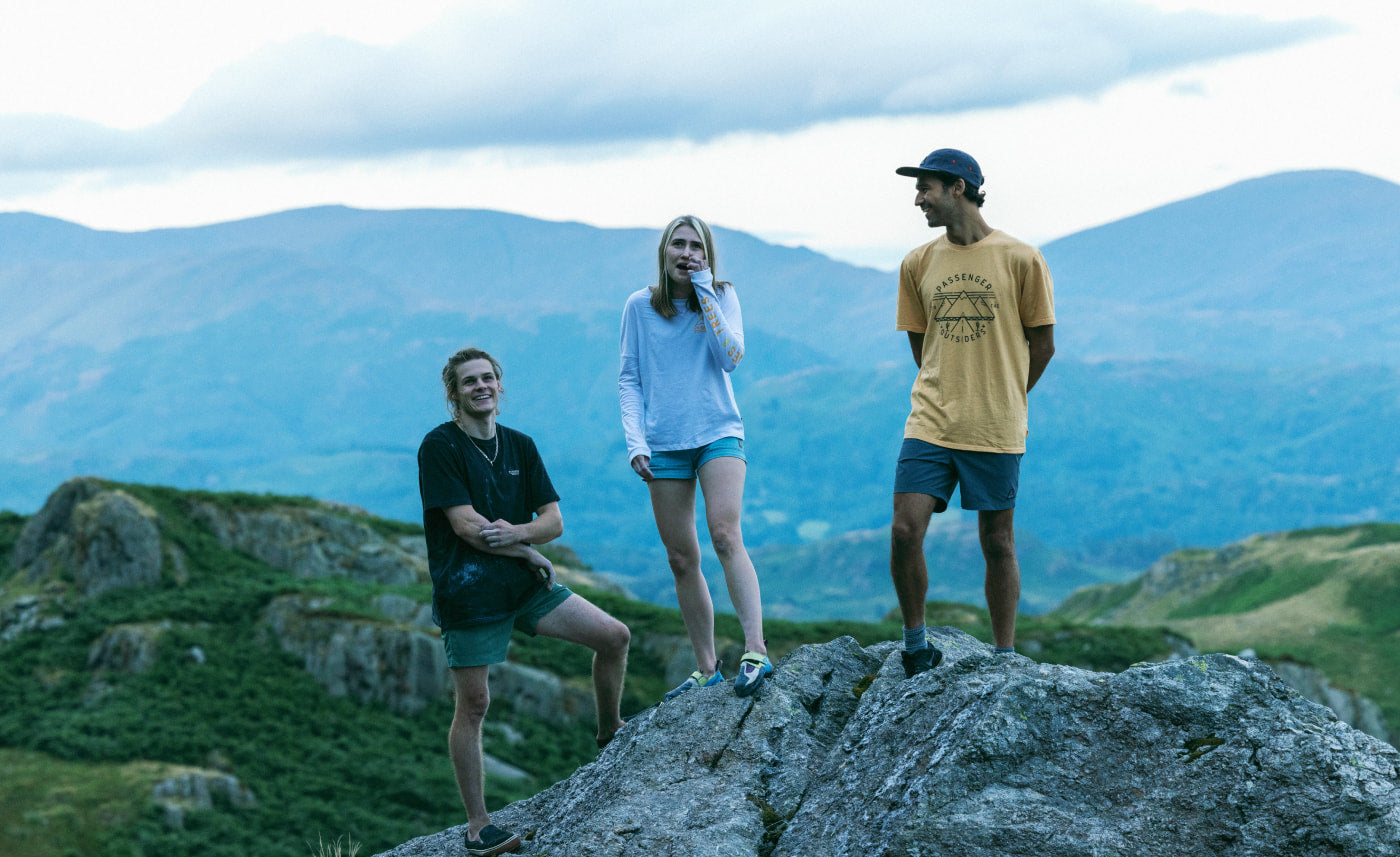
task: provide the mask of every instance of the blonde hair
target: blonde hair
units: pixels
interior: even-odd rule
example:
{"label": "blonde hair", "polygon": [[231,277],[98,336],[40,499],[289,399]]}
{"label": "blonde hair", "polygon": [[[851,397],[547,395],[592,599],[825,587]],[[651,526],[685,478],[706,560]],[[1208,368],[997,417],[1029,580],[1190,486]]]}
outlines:
{"label": "blonde hair", "polygon": [[[673,303],[674,285],[666,270],[666,249],[677,229],[682,226],[689,226],[698,234],[704,247],[705,258],[710,269],[717,272],[718,266],[715,254],[713,235],[707,224],[699,218],[692,215],[684,215],[674,219],[663,231],[658,249],[658,274],[657,285],[653,288],[650,301],[652,308],[666,320],[675,317],[678,313]],[[688,311],[701,312],[698,298],[693,291],[686,304]],[[718,280],[716,272],[715,291],[721,294],[730,283]]]}

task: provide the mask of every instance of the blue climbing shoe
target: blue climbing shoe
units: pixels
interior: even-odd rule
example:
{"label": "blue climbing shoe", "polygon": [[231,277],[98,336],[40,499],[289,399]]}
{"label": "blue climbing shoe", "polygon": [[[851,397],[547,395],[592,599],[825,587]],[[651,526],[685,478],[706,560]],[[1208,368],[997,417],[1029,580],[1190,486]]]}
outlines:
{"label": "blue climbing shoe", "polygon": [[773,672],[773,665],[766,655],[753,652],[746,652],[741,659],[739,669],[734,681],[736,696],[746,697],[754,693],[763,682],[765,678]]}
{"label": "blue climbing shoe", "polygon": [[707,679],[700,670],[694,671],[684,682],[664,695],[665,700],[670,701],[694,689],[714,686],[722,683],[724,679],[719,669],[719,663],[717,663],[715,673]]}

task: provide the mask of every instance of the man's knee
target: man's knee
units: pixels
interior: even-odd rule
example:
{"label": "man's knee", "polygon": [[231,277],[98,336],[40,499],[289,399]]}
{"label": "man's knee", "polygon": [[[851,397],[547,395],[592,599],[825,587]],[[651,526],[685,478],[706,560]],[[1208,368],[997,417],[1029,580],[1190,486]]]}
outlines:
{"label": "man's knee", "polygon": [[1001,563],[1015,558],[1015,552],[1014,533],[1008,529],[982,533],[980,537],[981,545],[984,557],[989,563]]}
{"label": "man's knee", "polygon": [[912,550],[922,552],[922,543],[928,527],[928,519],[918,514],[896,514],[893,519],[891,531],[892,549],[899,554]]}
{"label": "man's knee", "polygon": [[630,645],[630,629],[622,622],[610,616],[606,616],[598,635],[598,646],[595,650],[600,654],[616,656],[626,653]]}
{"label": "man's knee", "polygon": [[465,723],[478,725],[485,719],[490,703],[490,694],[486,687],[463,688],[459,686],[456,691],[455,708],[455,719],[460,719]]}

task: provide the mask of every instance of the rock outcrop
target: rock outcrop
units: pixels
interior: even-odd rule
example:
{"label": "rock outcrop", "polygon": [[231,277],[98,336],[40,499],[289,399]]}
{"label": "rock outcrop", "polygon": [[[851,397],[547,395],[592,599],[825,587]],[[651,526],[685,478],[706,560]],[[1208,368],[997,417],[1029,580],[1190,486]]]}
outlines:
{"label": "rock outcrop", "polygon": [[64,483],[23,527],[14,549],[12,563],[30,583],[52,576],[71,578],[83,596],[94,596],[113,589],[157,584],[161,573],[161,540],[155,511],[121,490],[107,488],[100,480],[81,476]]}
{"label": "rock outcrop", "polygon": [[28,632],[48,630],[61,627],[65,621],[62,616],[45,613],[46,602],[37,595],[27,594],[16,597],[8,604],[0,605],[0,643],[6,643]]}
{"label": "rock outcrop", "polygon": [[[1395,749],[1342,723],[1329,711],[1302,698],[1260,662],[1218,654],[1134,667],[1116,675],[1037,663],[1019,656],[1000,657],[962,632],[944,628],[933,632],[947,659],[939,668],[906,681],[893,642],[864,649],[848,638],[791,652],[755,698],[738,700],[727,686],[696,691],[641,714],[590,764],[546,791],[493,813],[494,822],[523,834],[522,855],[843,857],[847,855],[997,857],[1088,857],[1092,855],[1276,857],[1392,857],[1400,853],[1400,758]],[[392,848],[383,857],[443,857],[460,854],[461,827]]]}
{"label": "rock outcrop", "polygon": [[492,664],[488,670],[491,693],[494,698],[509,702],[516,711],[555,724],[567,724],[580,721],[595,722],[595,704],[592,690],[570,684],[552,673],[511,662]]}
{"label": "rock outcrop", "polygon": [[213,809],[216,796],[238,810],[256,806],[256,796],[235,777],[221,771],[195,768],[186,768],[174,772],[154,785],[151,792],[153,803],[163,811],[166,824],[172,829],[183,830],[188,813]]}
{"label": "rock outcrop", "polygon": [[[326,610],[331,600],[301,594],[276,597],[264,611],[261,623],[281,648],[302,658],[306,670],[332,695],[349,696],[361,703],[380,703],[397,712],[414,715],[432,701],[451,694],[445,652],[436,631],[345,616]],[[389,602],[407,613],[405,605],[393,600]]]}
{"label": "rock outcrop", "polygon": [[[276,597],[264,611],[260,625],[283,650],[299,656],[311,676],[332,695],[349,696],[362,704],[379,703],[396,712],[414,715],[436,699],[451,699],[451,680],[438,629],[431,623],[430,608],[406,598],[382,595],[375,603],[390,619],[410,620],[405,624],[342,615],[331,610],[331,599],[302,595]],[[508,662],[491,665],[489,678],[493,697],[531,716],[559,724],[593,720],[595,712],[592,690],[571,685],[552,673]]]}
{"label": "rock outcrop", "polygon": [[161,640],[174,626],[173,622],[167,620],[162,622],[140,623],[115,626],[105,631],[90,647],[87,662],[88,669],[142,674],[155,664],[160,651]]}
{"label": "rock outcrop", "polygon": [[428,579],[426,549],[421,536],[394,539],[386,538],[368,526],[327,508],[292,506],[250,511],[197,502],[190,506],[190,515],[208,526],[224,547],[241,550],[269,564],[303,578],[315,578],[344,576],[357,581],[390,585],[411,583]]}

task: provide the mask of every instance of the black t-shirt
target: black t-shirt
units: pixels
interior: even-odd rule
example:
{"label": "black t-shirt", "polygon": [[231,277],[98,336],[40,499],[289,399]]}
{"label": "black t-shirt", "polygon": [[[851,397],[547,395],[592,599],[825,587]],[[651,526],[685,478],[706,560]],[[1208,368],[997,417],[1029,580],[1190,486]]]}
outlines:
{"label": "black t-shirt", "polygon": [[483,451],[453,422],[444,423],[427,434],[418,451],[420,491],[424,513],[424,526],[434,593],[434,618],[442,628],[450,630],[507,618],[541,586],[539,578],[525,561],[479,551],[454,533],[444,509],[467,504],[490,522],[501,518],[513,524],[529,523],[540,507],[559,500],[532,439],[520,432],[497,424],[495,441],[500,444],[493,464],[487,462],[492,443]]}

